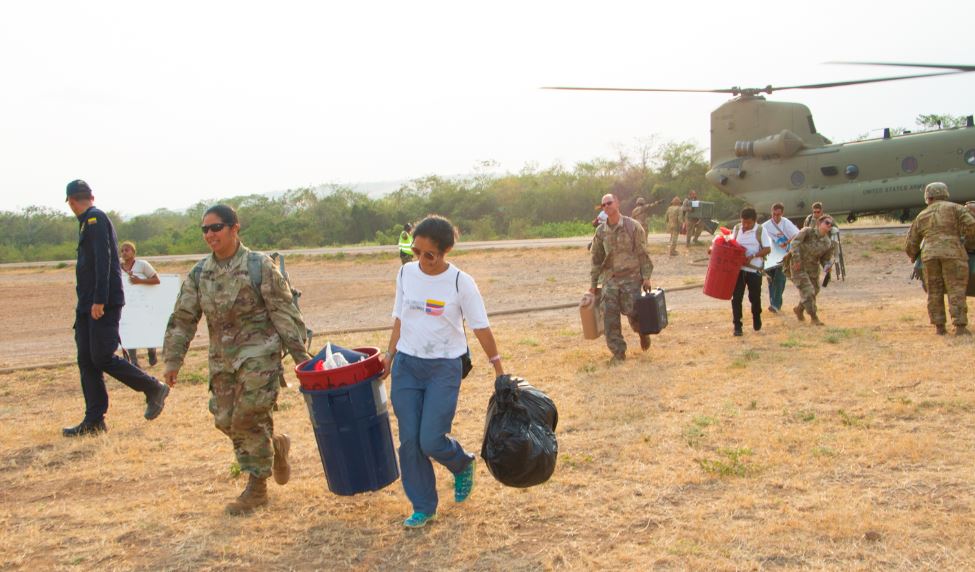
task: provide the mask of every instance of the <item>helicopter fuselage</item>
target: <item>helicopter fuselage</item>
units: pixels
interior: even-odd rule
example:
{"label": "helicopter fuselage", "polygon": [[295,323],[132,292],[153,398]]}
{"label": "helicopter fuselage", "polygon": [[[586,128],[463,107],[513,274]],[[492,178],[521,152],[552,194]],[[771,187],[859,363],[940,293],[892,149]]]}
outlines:
{"label": "helicopter fuselage", "polygon": [[[823,138],[809,146],[810,135],[818,139],[809,114],[810,132],[796,134],[789,130],[800,126],[800,122],[760,122],[766,138],[752,140],[759,130],[753,128],[733,145],[729,146],[728,133],[722,136],[720,149],[711,148],[715,163],[707,174],[708,181],[721,191],[744,200],[761,212],[768,213],[772,204],[782,202],[789,214],[807,212],[812,202],[822,202],[826,211],[835,215],[876,213],[924,207],[922,190],[929,182],[940,181],[947,184],[953,201],[975,200],[975,127],[963,127],[907,134],[841,144],[822,144]],[[795,106],[794,116],[804,119],[808,111],[804,106],[782,102],[766,102],[756,98],[749,102],[733,101],[738,119],[727,124],[742,127],[742,102],[748,107]],[[725,156],[724,161],[715,156],[715,151]],[[783,128],[782,135],[769,136]],[[770,115],[767,110],[757,115]]]}

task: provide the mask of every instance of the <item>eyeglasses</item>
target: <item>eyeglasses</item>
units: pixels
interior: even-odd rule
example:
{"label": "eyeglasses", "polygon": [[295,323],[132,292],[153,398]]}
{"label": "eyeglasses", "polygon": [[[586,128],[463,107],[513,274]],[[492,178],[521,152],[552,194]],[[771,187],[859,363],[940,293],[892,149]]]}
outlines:
{"label": "eyeglasses", "polygon": [[601,203],[601,207],[605,207],[609,205],[613,204],[614,201],[607,201],[609,202],[605,202]]}
{"label": "eyeglasses", "polygon": [[824,224],[828,226],[833,226],[833,222],[828,220],[823,220],[825,221],[821,221],[821,224]]}
{"label": "eyeglasses", "polygon": [[415,246],[411,246],[412,252],[418,257],[422,255],[425,258],[430,261],[436,260],[436,258],[441,254],[436,252],[428,251],[422,251]]}
{"label": "eyeglasses", "polygon": [[202,225],[201,228],[203,235],[207,234],[208,231],[213,233],[217,233],[221,231],[228,226],[226,223],[215,223],[208,225]]}

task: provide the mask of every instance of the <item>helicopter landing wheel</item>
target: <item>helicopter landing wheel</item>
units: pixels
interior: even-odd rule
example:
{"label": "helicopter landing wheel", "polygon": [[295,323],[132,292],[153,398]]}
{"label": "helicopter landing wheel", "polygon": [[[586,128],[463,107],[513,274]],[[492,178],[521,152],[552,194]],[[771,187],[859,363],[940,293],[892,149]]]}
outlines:
{"label": "helicopter landing wheel", "polygon": [[855,213],[852,212],[848,214],[847,219],[846,219],[848,223],[852,223],[856,221],[857,217]]}

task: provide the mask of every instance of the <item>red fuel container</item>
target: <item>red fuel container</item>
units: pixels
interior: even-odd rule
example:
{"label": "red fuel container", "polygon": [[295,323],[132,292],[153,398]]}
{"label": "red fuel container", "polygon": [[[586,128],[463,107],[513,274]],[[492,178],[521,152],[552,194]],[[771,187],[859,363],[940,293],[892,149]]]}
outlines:
{"label": "red fuel container", "polygon": [[712,246],[703,289],[704,295],[723,300],[731,300],[741,267],[746,261],[745,248],[735,243],[728,243],[719,238]]}
{"label": "red fuel container", "polygon": [[382,373],[383,364],[378,347],[360,347],[353,350],[368,355],[366,359],[341,367],[328,370],[304,370],[303,367],[311,360],[307,360],[295,366],[295,373],[303,390],[327,390],[345,386],[355,384]]}

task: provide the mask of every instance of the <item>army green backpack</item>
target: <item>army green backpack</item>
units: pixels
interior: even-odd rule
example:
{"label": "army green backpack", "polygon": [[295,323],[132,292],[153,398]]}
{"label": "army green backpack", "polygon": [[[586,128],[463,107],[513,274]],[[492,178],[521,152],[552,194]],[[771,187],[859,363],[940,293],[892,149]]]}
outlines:
{"label": "army green backpack", "polygon": [[[262,256],[268,256],[260,252],[250,251],[247,258],[248,272],[251,284],[262,304],[264,304],[261,288],[263,280],[262,273]],[[298,302],[301,295],[300,291],[292,286],[285,266],[285,257],[276,252],[269,256],[279,269],[292,294],[292,305],[300,311]],[[189,274],[195,285],[199,288],[199,278],[207,257],[199,261],[191,270]],[[306,328],[306,345],[310,352],[313,334],[311,329]]]}

